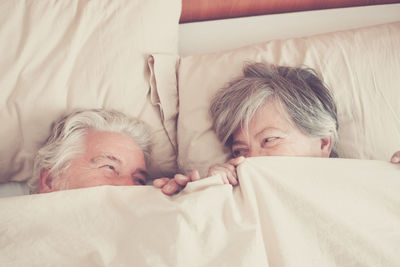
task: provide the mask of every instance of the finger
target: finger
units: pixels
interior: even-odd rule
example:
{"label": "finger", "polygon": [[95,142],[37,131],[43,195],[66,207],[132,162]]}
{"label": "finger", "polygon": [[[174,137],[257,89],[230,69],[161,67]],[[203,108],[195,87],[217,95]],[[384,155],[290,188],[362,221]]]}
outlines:
{"label": "finger", "polygon": [[391,162],[397,164],[399,164],[400,162],[400,151],[398,151],[394,153],[391,159]]}
{"label": "finger", "polygon": [[227,173],[227,177],[228,179],[230,184],[234,186],[238,184],[238,181],[236,177],[236,172],[235,175],[231,172],[229,172]]}
{"label": "finger", "polygon": [[211,170],[210,168],[209,176],[216,175],[214,174],[219,173],[223,172],[227,174],[233,172],[235,168],[234,166],[228,164],[224,165],[220,164],[222,165],[214,166]]}
{"label": "finger", "polygon": [[237,166],[245,161],[245,157],[241,156],[240,157],[234,158],[232,158],[232,159],[228,161],[228,163],[234,166]]}
{"label": "finger", "polygon": [[[233,185],[237,185],[238,183],[237,179],[236,178],[236,172],[234,173],[228,168],[224,167],[220,166],[222,167],[214,168],[213,175],[215,174],[219,174],[223,177],[224,181],[224,183],[228,183]],[[230,166],[232,166],[231,164]]]}
{"label": "finger", "polygon": [[226,174],[222,174],[221,176],[222,178],[223,184],[229,184],[230,183],[228,177],[227,179],[227,175]]}
{"label": "finger", "polygon": [[174,179],[172,179],[162,188],[162,192],[167,195],[172,195],[179,192],[181,189],[181,188],[176,182]]}
{"label": "finger", "polygon": [[185,186],[190,180],[191,179],[187,176],[180,174],[176,174],[174,177],[174,179],[178,185],[183,186]]}
{"label": "finger", "polygon": [[225,169],[222,165],[218,164],[219,165],[214,165],[211,167],[210,168],[208,172],[208,176],[211,176],[221,171],[221,170],[225,170]]}
{"label": "finger", "polygon": [[237,178],[236,171],[236,166],[233,165],[228,163],[224,163],[226,164],[223,164],[223,167],[227,169],[235,178]]}
{"label": "finger", "polygon": [[211,176],[215,174],[215,172],[218,172],[224,169],[226,169],[226,171],[230,171],[236,178],[236,167],[228,163],[223,163],[225,164],[219,164],[212,166],[209,170],[208,176]]}
{"label": "finger", "polygon": [[153,182],[153,186],[157,188],[161,188],[166,184],[169,182],[170,178],[165,178],[165,177],[163,178],[159,178],[154,180]]}
{"label": "finger", "polygon": [[229,184],[229,180],[227,176],[227,172],[226,169],[223,168],[219,169],[214,169],[213,174],[209,176],[216,175],[218,174],[221,178],[224,184]]}
{"label": "finger", "polygon": [[220,168],[220,164],[215,164],[217,165],[214,165],[209,168],[207,176],[211,176],[214,175],[215,171],[219,166]]}
{"label": "finger", "polygon": [[191,181],[195,181],[200,180],[200,175],[198,171],[197,170],[193,170],[190,175],[190,177]]}

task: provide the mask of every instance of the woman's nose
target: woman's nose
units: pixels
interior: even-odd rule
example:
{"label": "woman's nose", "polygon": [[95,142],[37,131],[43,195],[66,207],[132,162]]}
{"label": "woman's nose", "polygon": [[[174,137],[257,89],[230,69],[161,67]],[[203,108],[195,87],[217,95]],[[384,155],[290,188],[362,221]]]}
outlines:
{"label": "woman's nose", "polygon": [[250,150],[247,156],[248,157],[254,157],[258,156],[258,153],[256,151],[252,150]]}
{"label": "woman's nose", "polygon": [[264,156],[269,156],[269,153],[261,148],[260,148],[254,147],[256,148],[251,148],[249,149],[247,157],[251,157]]}

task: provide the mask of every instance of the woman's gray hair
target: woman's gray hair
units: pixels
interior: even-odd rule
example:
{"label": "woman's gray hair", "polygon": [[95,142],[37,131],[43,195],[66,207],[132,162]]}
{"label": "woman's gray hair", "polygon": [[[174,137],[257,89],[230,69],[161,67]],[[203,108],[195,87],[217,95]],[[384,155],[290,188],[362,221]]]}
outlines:
{"label": "woman's gray hair", "polygon": [[335,151],[338,140],[338,132],[337,109],[334,99],[322,80],[318,76],[314,70],[310,68],[301,68],[271,65],[260,63],[250,63],[243,68],[243,75],[231,81],[214,96],[211,101],[210,113],[213,121],[213,126],[216,133],[221,142],[230,147],[232,142],[232,136],[236,130],[244,127],[248,128],[248,123],[255,113],[268,99],[273,98],[283,107],[292,122],[305,134],[312,137],[332,137],[332,151],[331,156],[337,156]]}
{"label": "woman's gray hair", "polygon": [[41,147],[36,156],[34,161],[33,178],[27,182],[31,193],[36,193],[38,189],[38,180],[42,169],[46,169],[52,177],[56,177],[63,173],[70,165],[71,160],[75,158],[78,154],[83,153],[84,145],[84,137],[89,129],[93,129],[101,131],[105,131],[123,133],[131,137],[136,144],[140,147],[144,154],[146,164],[149,164],[151,153],[151,136],[146,124],[138,119],[126,115],[120,112],[114,110],[98,109],[86,109],[82,110],[77,110],[65,116],[53,124],[52,132],[46,141],[43,147]]}

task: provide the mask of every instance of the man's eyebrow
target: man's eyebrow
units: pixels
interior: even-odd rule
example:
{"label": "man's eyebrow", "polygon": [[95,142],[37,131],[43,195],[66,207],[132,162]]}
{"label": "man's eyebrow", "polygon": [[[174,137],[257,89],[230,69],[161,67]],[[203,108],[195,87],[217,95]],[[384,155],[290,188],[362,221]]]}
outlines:
{"label": "man's eyebrow", "polygon": [[117,163],[122,163],[120,162],[122,161],[115,157],[115,156],[103,153],[101,156],[96,157],[92,159],[91,160],[92,163],[97,163],[97,162],[105,159],[110,160]]}

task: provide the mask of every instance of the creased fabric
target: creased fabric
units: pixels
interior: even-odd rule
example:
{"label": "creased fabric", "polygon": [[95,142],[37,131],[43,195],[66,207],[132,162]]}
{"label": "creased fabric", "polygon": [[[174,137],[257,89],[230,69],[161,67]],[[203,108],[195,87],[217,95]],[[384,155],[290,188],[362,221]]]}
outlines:
{"label": "creased fabric", "polygon": [[379,161],[308,158],[261,157],[247,159],[238,169],[240,186],[223,185],[219,175],[191,183],[179,194],[171,197],[163,195],[160,191],[150,186],[126,187],[114,187],[108,186],[0,199],[0,266],[225,266],[397,266],[400,261],[400,166]]}

